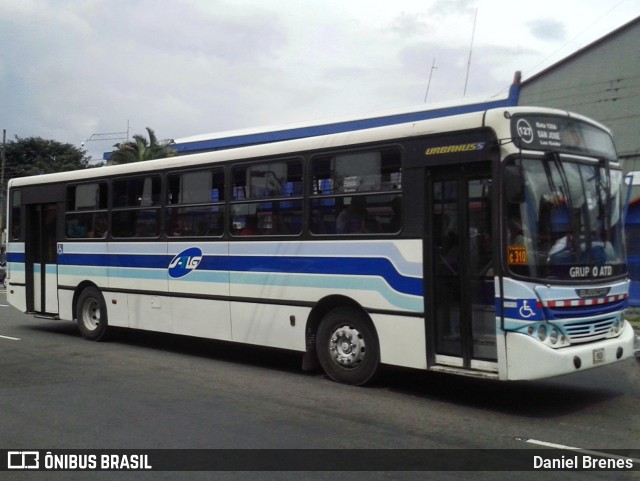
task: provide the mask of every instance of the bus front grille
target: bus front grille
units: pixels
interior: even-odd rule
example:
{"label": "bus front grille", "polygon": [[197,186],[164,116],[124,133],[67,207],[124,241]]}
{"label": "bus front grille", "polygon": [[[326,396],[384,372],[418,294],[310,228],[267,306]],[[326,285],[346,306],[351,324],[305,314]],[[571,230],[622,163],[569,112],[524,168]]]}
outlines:
{"label": "bus front grille", "polygon": [[564,330],[571,343],[583,343],[605,338],[610,331],[615,322],[616,318],[608,318],[604,319],[575,321],[564,324]]}

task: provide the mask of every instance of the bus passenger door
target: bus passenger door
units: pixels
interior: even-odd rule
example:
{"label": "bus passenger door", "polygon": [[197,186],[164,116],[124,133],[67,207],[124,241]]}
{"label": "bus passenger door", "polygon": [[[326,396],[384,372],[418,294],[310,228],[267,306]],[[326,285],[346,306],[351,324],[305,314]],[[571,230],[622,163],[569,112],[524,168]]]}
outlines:
{"label": "bus passenger door", "polygon": [[493,271],[492,210],[490,164],[467,167],[448,167],[444,170],[434,172],[429,182],[430,221],[427,225],[426,253],[430,260],[428,264],[426,291],[428,321],[427,326],[429,354],[429,364],[468,369],[474,369],[494,371],[497,358],[496,345],[495,294]]}
{"label": "bus passenger door", "polygon": [[27,229],[25,243],[26,267],[26,302],[27,312],[39,314],[58,314],[58,297],[57,292],[58,284],[57,247],[57,225],[58,209],[55,203],[48,204],[33,204],[27,206]]}

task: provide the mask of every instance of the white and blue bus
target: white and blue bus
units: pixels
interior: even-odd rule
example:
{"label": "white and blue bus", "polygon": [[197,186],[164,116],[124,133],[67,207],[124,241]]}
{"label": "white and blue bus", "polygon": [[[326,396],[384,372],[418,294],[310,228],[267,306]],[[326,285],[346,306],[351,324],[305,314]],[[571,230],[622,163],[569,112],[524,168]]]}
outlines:
{"label": "white and blue bus", "polygon": [[299,351],[306,367],[320,366],[335,381],[361,385],[372,379],[381,364],[505,380],[539,379],[610,364],[633,356],[633,330],[623,317],[629,294],[621,200],[622,174],[609,130],[591,120],[559,110],[507,106],[472,111],[449,111],[427,119],[142,162],[10,180],[8,194],[8,301],[18,309],[39,317],[76,321],[84,338],[101,341],[112,327],[142,329]]}

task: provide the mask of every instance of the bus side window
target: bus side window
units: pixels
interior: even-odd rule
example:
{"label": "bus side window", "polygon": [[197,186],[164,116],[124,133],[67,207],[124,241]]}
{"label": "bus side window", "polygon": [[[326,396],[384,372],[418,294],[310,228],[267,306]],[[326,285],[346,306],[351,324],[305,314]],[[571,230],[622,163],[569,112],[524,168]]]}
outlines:
{"label": "bus side window", "polygon": [[107,184],[104,182],[71,185],[67,187],[67,198],[65,218],[65,236],[70,239],[101,238],[106,237],[107,231],[107,213],[108,199]]}
{"label": "bus side window", "polygon": [[309,226],[312,234],[322,235],[335,234],[341,235],[360,234],[396,234],[402,230],[402,197],[401,154],[395,149],[383,149],[378,151],[339,154],[334,156],[323,156],[312,159],[312,186]]}
{"label": "bus side window", "polygon": [[231,217],[230,221],[232,236],[298,235],[302,232],[303,218],[303,181],[302,162],[297,160],[274,160],[264,163],[240,165],[236,166],[232,169],[233,187],[233,199],[230,208]]}
{"label": "bus side window", "polygon": [[222,169],[209,169],[196,171],[174,173],[167,175],[167,195],[164,219],[165,232],[168,237],[218,237],[223,235],[224,229],[225,175]]}
{"label": "bus side window", "polygon": [[112,228],[113,236],[117,238],[138,237],[153,238],[159,236],[160,228],[161,181],[159,175],[149,175],[115,180],[113,184],[113,197]]}

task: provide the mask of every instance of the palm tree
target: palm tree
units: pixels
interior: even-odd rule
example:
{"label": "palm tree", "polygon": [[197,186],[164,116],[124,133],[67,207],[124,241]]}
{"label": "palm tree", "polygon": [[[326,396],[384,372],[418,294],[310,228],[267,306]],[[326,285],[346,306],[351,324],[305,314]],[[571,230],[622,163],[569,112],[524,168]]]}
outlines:
{"label": "palm tree", "polygon": [[177,152],[171,145],[171,141],[158,141],[153,129],[146,127],[149,137],[149,141],[143,136],[139,134],[133,136],[133,141],[115,144],[110,157],[110,162],[114,164],[121,164],[176,156]]}

